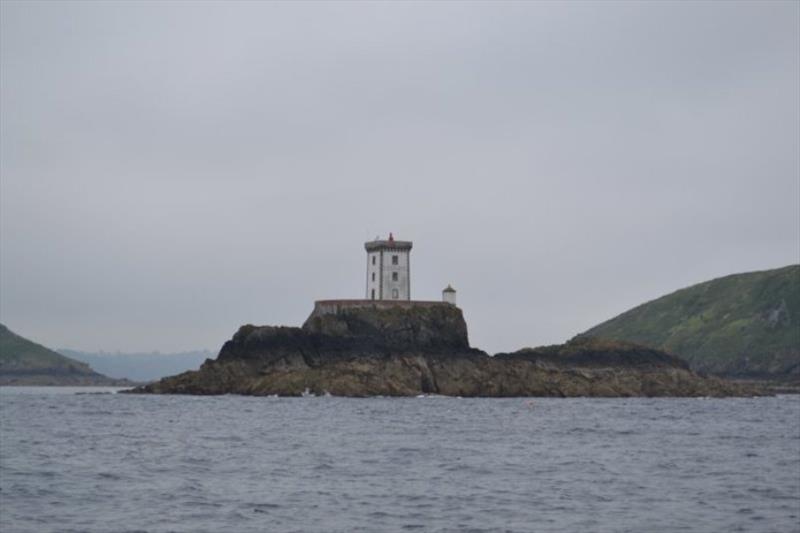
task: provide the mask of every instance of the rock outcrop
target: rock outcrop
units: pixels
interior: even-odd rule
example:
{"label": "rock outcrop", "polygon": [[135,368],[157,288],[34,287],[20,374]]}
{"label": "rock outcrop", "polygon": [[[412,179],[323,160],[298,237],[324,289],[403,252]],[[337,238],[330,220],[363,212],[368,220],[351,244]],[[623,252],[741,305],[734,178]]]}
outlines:
{"label": "rock outcrop", "polygon": [[186,372],[131,391],[145,393],[274,395],[296,396],[306,393],[352,396],[407,396],[423,394],[500,397],[521,396],[715,396],[753,394],[754,390],[717,379],[706,379],[692,372],[684,361],[663,352],[627,343],[582,339],[562,346],[523,350],[493,357],[469,346],[466,326],[460,308],[440,303],[387,305],[383,303],[353,302],[341,305],[320,302],[302,327],[243,326],[223,347],[216,360],[206,360],[199,370]]}

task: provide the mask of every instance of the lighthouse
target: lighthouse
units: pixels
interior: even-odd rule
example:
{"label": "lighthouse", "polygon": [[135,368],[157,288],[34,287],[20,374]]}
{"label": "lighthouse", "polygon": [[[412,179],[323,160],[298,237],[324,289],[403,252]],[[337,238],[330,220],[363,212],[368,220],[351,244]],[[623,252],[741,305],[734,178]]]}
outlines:
{"label": "lighthouse", "polygon": [[395,240],[391,232],[387,240],[378,239],[365,243],[367,258],[366,300],[410,300],[410,253],[412,246],[412,242]]}

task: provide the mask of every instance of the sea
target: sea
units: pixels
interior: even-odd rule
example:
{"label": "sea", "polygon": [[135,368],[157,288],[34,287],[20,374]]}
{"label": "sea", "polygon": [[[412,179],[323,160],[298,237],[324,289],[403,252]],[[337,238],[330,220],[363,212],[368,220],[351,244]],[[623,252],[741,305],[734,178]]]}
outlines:
{"label": "sea", "polygon": [[800,396],[715,399],[664,399],[528,398],[484,399],[441,397],[395,398],[171,396],[117,394],[117,389],[0,387],[0,532],[19,532],[593,532],[800,532]]}

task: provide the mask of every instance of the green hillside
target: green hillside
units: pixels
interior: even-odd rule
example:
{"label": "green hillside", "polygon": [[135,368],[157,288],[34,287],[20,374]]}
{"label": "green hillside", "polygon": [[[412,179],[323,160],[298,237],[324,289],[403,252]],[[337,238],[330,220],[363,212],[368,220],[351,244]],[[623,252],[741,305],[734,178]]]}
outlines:
{"label": "green hillside", "polygon": [[780,269],[732,275],[688,287],[639,306],[588,330],[582,335],[629,341],[662,349],[687,359],[695,370],[731,376],[800,379],[800,265],[792,265]]}
{"label": "green hillside", "polygon": [[0,385],[114,385],[116,381],[95,372],[86,364],[66,357],[13,333],[5,326],[0,323]]}

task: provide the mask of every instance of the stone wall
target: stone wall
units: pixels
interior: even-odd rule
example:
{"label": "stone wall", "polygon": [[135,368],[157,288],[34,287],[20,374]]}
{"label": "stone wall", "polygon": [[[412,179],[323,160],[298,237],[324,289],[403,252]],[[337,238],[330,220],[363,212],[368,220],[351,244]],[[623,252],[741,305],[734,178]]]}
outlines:
{"label": "stone wall", "polygon": [[443,306],[448,306],[453,305],[448,303],[439,301],[419,301],[401,300],[397,301],[387,300],[370,300],[348,299],[341,299],[337,300],[316,300],[312,316],[334,315],[356,309],[373,309],[380,310],[403,309],[410,309]]}

